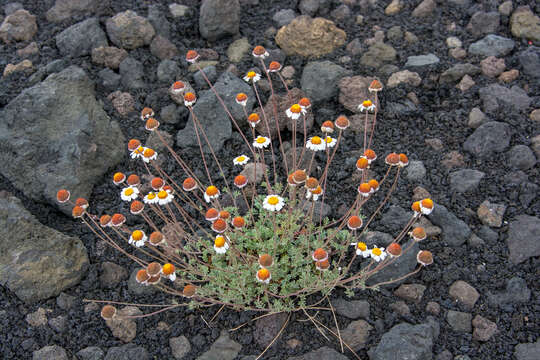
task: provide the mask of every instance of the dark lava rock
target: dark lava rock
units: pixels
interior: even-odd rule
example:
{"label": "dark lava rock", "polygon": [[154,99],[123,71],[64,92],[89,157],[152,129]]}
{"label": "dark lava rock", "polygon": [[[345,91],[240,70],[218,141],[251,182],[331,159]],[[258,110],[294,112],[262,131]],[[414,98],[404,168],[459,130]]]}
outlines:
{"label": "dark lava rock", "polygon": [[37,219],[24,208],[20,200],[5,193],[0,193],[0,284],[7,287],[25,302],[31,303],[57,295],[65,289],[79,283],[88,266],[88,260],[86,249],[81,241],[77,238],[67,236],[55,230],[42,225]]}
{"label": "dark lava rock", "polygon": [[123,280],[128,278],[128,273],[123,267],[111,262],[103,262],[101,265],[101,274],[99,279],[102,287],[109,288],[114,288]]}
{"label": "dark lava rock", "polygon": [[440,204],[436,204],[432,213],[428,216],[430,221],[434,224],[442,228],[442,240],[449,244],[450,246],[455,247],[460,246],[465,243],[470,236],[471,231],[466,223],[458,218],[445,207]]}
{"label": "dark lava rock", "polygon": [[[231,137],[232,131],[232,125],[230,119],[212,90],[202,91],[193,108],[193,110],[200,126],[204,129],[210,143],[215,151],[219,151],[222,147],[224,142]],[[229,72],[224,72],[214,85],[214,88],[223,100],[237,122],[245,117],[242,107],[236,103],[236,95],[240,92],[246,93],[249,99],[245,108],[248,113],[252,110],[255,96],[250,86],[245,82]],[[185,128],[181,130],[177,133],[177,144],[180,148],[199,147],[197,140],[193,119],[191,115]],[[209,148],[199,131],[204,152],[209,152]]]}
{"label": "dark lava rock", "polygon": [[57,205],[56,194],[59,189],[66,188],[70,190],[73,197],[88,197],[94,185],[108,169],[120,161],[124,152],[124,138],[116,122],[111,122],[101,105],[95,98],[94,86],[83,70],[74,65],[59,73],[51,75],[43,82],[23,91],[0,112],[0,160],[3,164],[0,172],[27,196],[39,201],[45,200],[52,204]]}
{"label": "dark lava rock", "polygon": [[226,36],[233,36],[239,33],[240,9],[240,5],[238,0],[205,0],[201,5],[200,9],[199,24],[199,29],[201,36],[210,41],[215,41]]}
{"label": "dark lava rock", "polygon": [[419,303],[423,296],[426,286],[419,284],[404,284],[394,291],[394,295],[395,295],[405,300],[414,302]]}
{"label": "dark lava rock", "polygon": [[210,349],[198,357],[197,356],[197,360],[232,360],[236,358],[241,349],[241,345],[231,339],[227,330],[221,332],[220,337],[211,345]]}
{"label": "dark lava rock", "polygon": [[205,73],[204,74],[208,79],[211,83],[214,83],[217,78],[217,71],[215,66],[211,65],[206,67],[202,71],[197,71],[193,76],[196,85],[200,88],[207,88],[209,87],[207,82],[202,73],[203,72]]}
{"label": "dark lava rock", "polygon": [[536,158],[532,150],[528,147],[524,145],[516,145],[509,150],[507,154],[507,160],[509,165],[514,168],[522,170],[526,170],[533,167],[536,163]]}
{"label": "dark lava rock", "polygon": [[76,353],[78,359],[81,360],[103,360],[105,355],[105,353],[99,347],[95,346],[91,346],[83,349]]}
{"label": "dark lava rock", "polygon": [[380,222],[380,224],[386,227],[388,231],[394,232],[398,232],[403,229],[403,228],[408,222],[411,218],[413,212],[404,209],[400,206],[392,205],[388,209],[384,214]]}
{"label": "dark lava rock", "polygon": [[472,331],[472,325],[471,323],[472,319],[472,315],[469,313],[461,312],[459,311],[449,310],[447,314],[447,321],[450,326],[454,331],[468,333]]}
{"label": "dark lava rock", "polygon": [[52,329],[58,333],[61,333],[66,331],[67,325],[67,317],[65,316],[60,316],[49,319],[48,324]]}
{"label": "dark lava rock", "polygon": [[517,360],[537,360],[540,356],[540,339],[533,343],[525,343],[516,345],[514,351],[514,355]]}
{"label": "dark lava rock", "polygon": [[523,69],[523,73],[528,76],[536,78],[540,76],[540,47],[531,46],[522,51],[519,55],[519,60],[521,65]]}
{"label": "dark lava rock", "polygon": [[358,320],[352,322],[344,329],[339,332],[342,337],[344,342],[348,344],[354,351],[358,351],[364,348],[367,341],[369,337],[369,333],[373,328],[369,323],[364,320]]}
{"label": "dark lava rock", "polygon": [[486,157],[505,150],[509,146],[511,134],[510,126],[507,123],[491,121],[486,123],[485,123],[475,130],[466,140],[463,146],[465,150],[479,157]]}
{"label": "dark lava rock", "polygon": [[274,15],[272,19],[276,22],[276,24],[280,27],[287,25],[296,17],[296,14],[294,10],[290,9],[282,9],[277,12]]}
{"label": "dark lava rock", "polygon": [[3,6],[4,12],[5,15],[8,16],[17,11],[17,10],[24,9],[24,7],[21,3],[15,2],[11,2],[13,3],[9,3]]}
{"label": "dark lava rock", "polygon": [[439,63],[439,59],[436,55],[432,54],[429,54],[425,55],[409,56],[406,63],[403,67],[418,67],[427,66]]}
{"label": "dark lava rock", "polygon": [[253,336],[257,344],[263,349],[268,346],[279,332],[287,320],[288,314],[284,312],[263,317],[255,321],[255,327]]}
{"label": "dark lava rock", "polygon": [[540,218],[526,215],[518,215],[514,220],[510,222],[509,227],[507,242],[508,247],[510,252],[509,259],[513,264],[518,264],[526,260],[531,257],[540,255]]}
{"label": "dark lava rock", "polygon": [[56,0],[55,5],[46,12],[46,17],[47,21],[57,23],[61,22],[72,17],[86,13],[92,13],[96,11],[100,5],[106,5],[99,0]]}
{"label": "dark lava rock", "polygon": [[386,333],[382,337],[378,345],[368,351],[370,360],[400,360],[404,359],[413,360],[427,360],[432,359],[433,355],[432,351],[433,345],[439,334],[439,322],[429,316],[427,323],[417,325],[413,325],[406,323],[401,323],[393,327]]}
{"label": "dark lava rock", "polygon": [[368,301],[362,300],[351,300],[349,301],[342,298],[338,298],[332,301],[332,304],[336,312],[340,315],[355,320],[360,318],[367,319],[369,318],[370,310],[370,305]]}
{"label": "dark lava rock", "polygon": [[422,161],[412,160],[407,167],[406,172],[406,178],[411,181],[420,181],[424,179],[426,175],[427,172],[425,167]]}
{"label": "dark lava rock", "polygon": [[478,170],[470,169],[463,169],[452,172],[449,175],[450,190],[453,192],[463,193],[476,190],[480,182],[485,175],[486,174]]}
{"label": "dark lava rock", "polygon": [[311,101],[313,103],[335,99],[338,92],[338,82],[342,77],[352,75],[351,71],[344,68],[329,61],[319,61],[315,62],[310,62],[304,67],[301,80],[301,87],[307,96]]}
{"label": "dark lava rock", "polygon": [[472,321],[472,324],[474,328],[473,333],[473,340],[480,341],[484,341],[482,342],[488,341],[497,331],[497,324],[479,315],[476,315]]}
{"label": "dark lava rock", "polygon": [[56,44],[62,55],[66,56],[77,57],[90,54],[94,48],[100,47],[104,47],[108,45],[106,33],[101,29],[98,18],[90,18],[69,27],[57,35],[56,36]]}
{"label": "dark lava rock", "polygon": [[33,352],[32,360],[70,360],[65,349],[57,345],[53,345],[51,346],[46,346],[38,350]]}
{"label": "dark lava rock", "polygon": [[74,306],[77,301],[77,297],[69,295],[63,292],[57,297],[56,302],[57,306],[61,309],[66,311],[70,309]]}
{"label": "dark lava rock", "polygon": [[171,24],[170,24],[161,8],[160,3],[156,4],[152,4],[148,6],[148,20],[152,25],[157,35],[161,36],[165,38],[170,38],[170,30]]}
{"label": "dark lava rock", "polygon": [[118,69],[121,62],[128,56],[128,52],[126,50],[115,47],[103,46],[93,48],[91,53],[92,57],[92,62],[99,65],[103,65],[112,69]]}
{"label": "dark lava rock", "polygon": [[132,343],[116,347],[112,347],[108,350],[104,360],[135,360],[133,359],[142,360],[150,360],[150,356],[145,348],[141,346],[137,346],[136,344],[130,344]]}
{"label": "dark lava rock", "polygon": [[132,271],[128,281],[128,291],[133,294],[139,296],[146,296],[151,295],[157,292],[157,288],[154,286],[149,286],[141,284],[136,281],[136,275],[139,268],[137,268]]}
{"label": "dark lava rock", "polygon": [[472,308],[480,296],[480,295],[476,289],[466,282],[461,280],[458,280],[451,285],[449,289],[449,294],[452,299],[456,300],[468,308]]}
{"label": "dark lava rock", "polygon": [[472,43],[469,47],[468,52],[473,55],[479,55],[487,57],[490,56],[494,56],[499,57],[504,56],[511,52],[515,46],[515,42],[511,39],[491,34],[476,42]]}
{"label": "dark lava rock", "polygon": [[162,60],[170,59],[178,55],[179,52],[176,46],[169,40],[161,35],[156,35],[153,39],[150,45],[150,50],[153,55]]}
{"label": "dark lava rock", "polygon": [[363,54],[359,62],[363,65],[374,68],[378,68],[386,63],[390,63],[396,60],[397,53],[395,49],[390,45],[381,42],[377,42],[369,47],[368,51]]}
{"label": "dark lava rock", "polygon": [[143,17],[138,15],[133,11],[127,10],[117,14],[113,17],[107,20],[106,25],[107,33],[111,41],[116,45],[125,49],[135,49],[142,46],[149,45],[155,34],[155,30],[149,21]]}
{"label": "dark lava rock", "polygon": [[27,41],[31,40],[37,31],[36,17],[26,10],[20,9],[6,17],[0,27],[0,39],[8,44],[14,41]]}
{"label": "dark lava rock", "polygon": [[184,336],[181,336],[177,337],[171,337],[169,340],[169,345],[171,349],[172,354],[175,359],[183,359],[191,350],[191,346],[189,340]]}
{"label": "dark lava rock", "polygon": [[532,100],[525,91],[516,85],[512,86],[510,89],[498,84],[491,84],[485,87],[484,87],[479,90],[479,95],[483,102],[483,110],[488,113],[495,113],[502,110],[509,109],[514,109],[518,111],[525,111],[530,105]]}
{"label": "dark lava rock", "polygon": [[144,75],[144,67],[142,63],[135,59],[131,57],[127,57],[121,62],[119,66],[119,70],[121,77],[121,81],[123,86],[129,89],[143,89],[146,85],[143,79]]}
{"label": "dark lava rock", "polygon": [[101,70],[98,74],[99,78],[99,83],[108,90],[111,91],[117,89],[120,84],[121,80],[121,75],[118,74],[112,70],[108,68],[106,68]]}
{"label": "dark lava rock", "polygon": [[488,12],[478,11],[472,15],[469,23],[466,28],[474,37],[478,37],[484,35],[492,33],[496,33],[500,23],[500,15],[497,11]]}
{"label": "dark lava rock", "polygon": [[179,75],[181,71],[177,64],[177,62],[172,60],[164,60],[159,63],[157,70],[157,77],[159,81],[169,83],[173,83],[178,75]]}
{"label": "dark lava rock", "polygon": [[463,64],[457,64],[453,66],[447,70],[442,73],[439,79],[439,83],[446,83],[455,82],[463,78],[463,76],[468,75],[473,76],[478,74],[482,71],[479,67],[469,63]]}
{"label": "dark lava rock", "polygon": [[319,9],[320,4],[321,0],[300,0],[300,5],[299,3],[298,7],[302,15],[314,16],[317,12]]}
{"label": "dark lava rock", "polygon": [[340,353],[335,350],[328,347],[321,347],[321,348],[299,356],[293,357],[289,357],[288,360],[347,360],[348,358],[344,355]]}

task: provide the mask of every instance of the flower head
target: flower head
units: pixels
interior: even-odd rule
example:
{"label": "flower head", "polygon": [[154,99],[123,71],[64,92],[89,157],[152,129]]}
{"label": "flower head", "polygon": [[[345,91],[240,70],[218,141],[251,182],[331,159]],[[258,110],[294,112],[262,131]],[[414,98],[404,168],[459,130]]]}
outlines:
{"label": "flower head", "polygon": [[245,155],[241,155],[233,159],[233,164],[236,165],[243,165],[247,164],[250,159],[250,158]]}
{"label": "flower head", "polygon": [[185,297],[190,298],[194,296],[196,292],[196,286],[191,284],[188,284],[184,286],[184,288],[182,294]]}
{"label": "flower head", "polygon": [[311,107],[311,103],[309,99],[305,97],[302,97],[298,102],[298,106],[299,104],[301,108],[305,110],[309,109]]}
{"label": "flower head", "polygon": [[304,183],[307,179],[307,175],[305,170],[299,169],[297,170],[295,170],[292,175],[293,179],[293,180],[296,184],[300,184]]}
{"label": "flower head", "polygon": [[259,265],[262,269],[263,268],[269,267],[273,265],[273,258],[268,254],[262,254],[260,255],[259,256],[259,261],[258,259]]}
{"label": "flower head", "polygon": [[115,227],[119,227],[125,223],[126,219],[122,214],[116,213],[112,215],[111,220],[111,226]]}
{"label": "flower head", "polygon": [[129,151],[132,152],[136,150],[141,146],[141,142],[137,139],[132,139],[128,141],[128,146],[127,146]]}
{"label": "flower head", "polygon": [[395,166],[399,165],[400,156],[396,153],[391,153],[387,155],[385,159],[385,163],[390,166]]}
{"label": "flower head", "polygon": [[414,240],[418,242],[423,240],[426,239],[427,235],[423,227],[415,227],[410,233],[410,235]]}
{"label": "flower head", "polygon": [[248,98],[248,96],[244,93],[238,93],[236,96],[236,100],[237,104],[238,104],[242,106],[246,106]]}
{"label": "flower head", "polygon": [[366,170],[369,166],[369,161],[363,156],[357,160],[356,165],[357,170],[361,171]]}
{"label": "flower head", "polygon": [[421,200],[420,203],[420,207],[421,213],[425,215],[429,215],[433,210],[434,206],[434,204],[432,200],[428,198]]}
{"label": "flower head", "polygon": [[115,185],[119,185],[123,183],[126,179],[126,175],[124,173],[120,172],[116,172],[113,176],[113,182]]}
{"label": "flower head", "polygon": [[147,107],[144,107],[141,111],[141,120],[145,121],[146,120],[154,116],[154,112],[151,108]]}
{"label": "flower head", "polygon": [[75,204],[77,206],[79,206],[85,210],[87,209],[89,205],[87,200],[85,198],[81,198],[81,197],[76,199]]}
{"label": "flower head", "polygon": [[290,118],[294,120],[298,119],[300,116],[306,113],[306,111],[301,105],[297,104],[292,104],[291,107],[286,110],[286,115]]}
{"label": "flower head", "polygon": [[157,203],[160,205],[164,205],[168,204],[172,202],[174,198],[174,196],[172,193],[165,190],[160,190],[157,194],[157,199],[158,199]]}
{"label": "flower head", "polygon": [[254,84],[255,83],[261,79],[261,75],[257,73],[254,71],[249,71],[243,78],[246,82],[250,82],[251,80]]}
{"label": "flower head", "polygon": [[154,246],[157,246],[164,243],[165,241],[165,239],[162,233],[158,231],[155,231],[151,233],[149,239],[149,243]]}
{"label": "flower head", "polygon": [[281,70],[282,66],[279,62],[275,61],[271,61],[268,67],[268,72],[277,72]]}
{"label": "flower head", "polygon": [[234,180],[234,185],[240,189],[246,186],[248,182],[248,180],[246,176],[239,174],[241,175],[237,175]]}
{"label": "flower head", "polygon": [[352,230],[356,230],[362,227],[363,223],[362,219],[358,216],[354,215],[350,217],[349,218],[347,224],[348,228]]}
{"label": "flower head", "polygon": [[194,93],[190,92],[187,92],[184,96],[184,103],[186,107],[190,107],[194,105],[197,99]]}
{"label": "flower head", "polygon": [[313,250],[312,257],[313,261],[320,262],[328,259],[328,252],[321,248],[317,248],[314,252]]}
{"label": "flower head", "polygon": [[394,242],[395,243],[392,243],[387,247],[386,252],[392,257],[399,257],[402,253],[402,248],[399,244]]}
{"label": "flower head", "polygon": [[365,258],[369,257],[371,255],[371,251],[369,249],[368,251],[367,245],[363,242],[359,242],[353,245],[356,245],[356,255],[358,256],[362,256]]}
{"label": "flower head", "polygon": [[219,217],[224,220],[228,220],[229,219],[231,215],[229,211],[225,210],[221,210],[219,213]]}
{"label": "flower head", "polygon": [[217,235],[214,242],[214,250],[215,250],[217,254],[225,254],[229,247],[228,240],[230,240],[226,237],[222,235]]}
{"label": "flower head", "polygon": [[212,199],[213,200],[219,198],[220,193],[219,189],[215,186],[213,185],[211,185],[207,187],[204,194],[204,198],[207,203],[210,203]]}
{"label": "flower head", "polygon": [[139,176],[135,174],[130,174],[132,175],[128,176],[127,181],[126,181],[129,186],[136,186],[140,185],[141,181]]}
{"label": "flower head", "polygon": [[131,201],[137,198],[139,194],[139,191],[137,187],[133,186],[129,186],[122,189],[122,190],[120,195],[122,200],[125,201]]}
{"label": "flower head", "polygon": [[162,276],[168,278],[169,280],[174,282],[176,279],[176,270],[174,265],[170,263],[165,263],[167,264],[164,264],[161,270],[161,272]]}
{"label": "flower head", "polygon": [[148,280],[150,279],[150,277],[147,272],[146,269],[141,269],[137,272],[136,277],[136,279],[137,283],[141,284],[146,285]]}
{"label": "flower head", "polygon": [[227,228],[227,224],[225,220],[220,218],[217,218],[212,224],[212,230],[216,232],[217,233],[223,233]]}
{"label": "flower head", "polygon": [[277,195],[267,195],[263,201],[263,208],[269,211],[279,211],[283,208],[284,204],[284,199],[281,197]]}
{"label": "flower head", "polygon": [[426,266],[432,264],[433,262],[433,256],[431,252],[426,250],[422,250],[418,252],[417,256],[417,260],[422,266]]}
{"label": "flower head", "polygon": [[219,218],[219,212],[217,209],[213,208],[209,208],[206,212],[205,215],[205,219],[208,221],[212,222]]}
{"label": "flower head", "polygon": [[308,189],[308,190],[306,193],[306,197],[308,200],[310,199],[314,201],[317,201],[320,196],[322,195],[323,191],[322,187],[319,185],[318,184],[316,188],[312,190]]}
{"label": "flower head", "polygon": [[136,200],[134,201],[132,201],[130,205],[130,213],[134,215],[138,215],[139,214],[143,211],[144,207],[144,203],[140,201]]}
{"label": "flower head", "polygon": [[248,116],[248,123],[252,126],[250,127],[255,128],[258,123],[260,122],[260,118],[258,114],[257,113],[253,113]]}
{"label": "flower head", "polygon": [[267,284],[269,283],[271,279],[271,275],[268,269],[266,268],[262,268],[258,270],[256,274],[256,279],[260,282]]}
{"label": "flower head", "polygon": [[254,57],[263,59],[269,56],[269,54],[263,46],[257,45],[259,46],[255,46],[252,52],[252,54]]}
{"label": "flower head", "polygon": [[145,125],[145,129],[149,131],[153,131],[157,129],[159,127],[160,123],[154,118],[148,118]]}
{"label": "flower head", "polygon": [[326,120],[328,121],[324,121],[321,126],[321,131],[324,133],[333,133],[334,129],[334,125],[332,121]]}
{"label": "flower head", "polygon": [[86,210],[82,207],[77,205],[73,207],[72,212],[72,216],[75,218],[80,218],[84,215],[85,211]]}
{"label": "flower head", "polygon": [[68,190],[62,189],[57,192],[57,201],[60,203],[66,203],[70,198],[70,193]]}
{"label": "flower head", "polygon": [[106,214],[105,214],[101,216],[99,222],[100,222],[100,226],[105,227],[110,226],[111,222],[111,216]]}
{"label": "flower head", "polygon": [[177,81],[172,84],[172,92],[175,94],[179,94],[185,91],[185,84],[181,81]]}
{"label": "flower head", "polygon": [[335,121],[335,126],[340,129],[343,130],[347,129],[350,125],[350,121],[349,120],[346,116],[342,115],[339,115]]}
{"label": "flower head", "polygon": [[117,312],[116,308],[114,306],[110,305],[106,305],[102,307],[101,313],[101,317],[105,320],[110,320],[114,318]]}
{"label": "flower head", "polygon": [[254,141],[253,144],[254,147],[261,149],[265,148],[269,146],[271,140],[267,137],[261,136],[257,136]]}
{"label": "flower head", "polygon": [[193,50],[189,50],[186,54],[186,61],[191,63],[195,63],[200,57],[199,53],[197,51]]}
{"label": "flower head", "polygon": [[146,204],[154,204],[158,203],[159,200],[156,193],[154,192],[149,192],[148,194],[144,196],[143,201]]}
{"label": "flower head", "polygon": [[324,271],[329,269],[330,265],[329,261],[327,258],[326,260],[320,261],[316,261],[315,264],[316,269],[320,271]]}
{"label": "flower head", "polygon": [[232,219],[232,224],[235,228],[240,229],[244,227],[245,225],[245,220],[244,218],[240,216],[237,216]]}
{"label": "flower head", "polygon": [[376,161],[377,156],[375,152],[371,149],[366,149],[364,153],[364,156],[368,161],[370,165],[375,159]]}
{"label": "flower head", "polygon": [[143,152],[143,156],[142,159],[145,163],[149,163],[152,160],[156,160],[158,155],[157,152],[150,148],[145,148]]}
{"label": "flower head", "polygon": [[146,241],[147,240],[147,236],[145,234],[142,230],[134,230],[131,234],[130,239],[129,237],[128,243],[136,246],[137,247],[142,247]]}
{"label": "flower head", "polygon": [[409,161],[407,155],[402,153],[400,153],[399,156],[399,165],[400,167],[404,167],[408,165]]}
{"label": "flower head", "polygon": [[370,183],[363,183],[359,185],[358,190],[359,194],[364,197],[368,197],[372,193],[371,188],[372,187],[368,184]]}
{"label": "flower head", "polygon": [[314,190],[319,186],[319,182],[316,178],[312,177],[308,177],[305,183],[305,187],[309,190]]}
{"label": "flower head", "polygon": [[371,92],[378,92],[382,90],[383,88],[382,84],[376,79],[374,79],[369,86],[368,89]]}
{"label": "flower head", "polygon": [[158,276],[160,273],[162,268],[160,264],[156,262],[152,262],[147,265],[146,270],[149,276],[152,277]]}
{"label": "flower head", "polygon": [[375,248],[371,249],[371,258],[377,262],[383,261],[386,257],[387,255],[384,248],[380,247],[373,247]]}
{"label": "flower head", "polygon": [[164,187],[165,183],[163,179],[158,177],[154,177],[151,181],[151,186],[153,190],[158,191]]}
{"label": "flower head", "polygon": [[191,177],[187,177],[183,182],[182,186],[184,191],[192,191],[196,189],[197,188],[197,184],[195,180]]}
{"label": "flower head", "polygon": [[336,139],[331,137],[332,136],[326,136],[324,139],[326,147],[331,148],[332,148],[336,145],[337,141]]}
{"label": "flower head", "polygon": [[326,146],[325,142],[318,136],[313,136],[308,139],[306,143],[306,148],[307,148],[313,151],[320,151],[325,150]]}
{"label": "flower head", "polygon": [[379,190],[379,182],[377,180],[373,179],[372,179],[368,181],[368,185],[369,184],[371,188],[371,192],[373,193]]}
{"label": "flower head", "polygon": [[376,107],[375,106],[371,100],[364,100],[358,107],[358,109],[362,112],[367,111],[371,112],[375,110]]}

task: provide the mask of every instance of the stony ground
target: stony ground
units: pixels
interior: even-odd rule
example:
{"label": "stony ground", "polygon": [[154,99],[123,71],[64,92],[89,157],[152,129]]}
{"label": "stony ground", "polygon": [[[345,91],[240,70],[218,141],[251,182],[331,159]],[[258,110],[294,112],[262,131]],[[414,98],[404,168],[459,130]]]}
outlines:
{"label": "stony ground", "polygon": [[[223,97],[243,90],[242,74],[256,65],[249,54],[254,45],[263,44],[285,67],[282,72],[290,87],[297,87],[313,101],[314,130],[324,121],[345,113],[352,121],[329,176],[327,215],[335,218],[344,212],[343,204],[349,203],[359,178],[352,175],[362,140],[362,117],[355,113],[373,76],[384,83],[374,149],[380,154],[405,151],[412,161],[398,184],[398,191],[371,228],[370,241],[387,244],[408,218],[410,201],[430,195],[438,205],[424,224],[430,236],[417,246],[435,253],[435,263],[398,287],[373,292],[358,292],[350,299],[338,290],[331,296],[342,336],[362,359],[540,359],[540,305],[539,301],[540,211],[539,191],[540,121],[540,6],[531,1],[417,0],[206,0],[204,6],[194,1],[30,0],[19,3],[3,1],[0,19],[0,140],[0,324],[0,352],[5,359],[256,359],[288,318],[283,314],[251,322],[236,331],[228,331],[254,318],[255,313],[224,310],[210,322],[218,309],[196,310],[179,309],[134,321],[103,322],[97,305],[82,300],[99,299],[143,304],[171,302],[168,296],[137,285],[134,279],[135,264],[109,248],[53,201],[58,188],[67,187],[90,200],[90,210],[97,214],[127,211],[110,179],[115,171],[143,171],[129,160],[124,146],[130,137],[147,138],[138,115],[143,106],[153,107],[171,144],[201,175],[203,170],[193,142],[193,128],[186,109],[169,94],[169,85],[178,78],[190,83],[205,103],[215,102],[202,77],[184,59],[187,49],[199,49],[207,76],[223,85]],[[354,359],[352,352],[342,353],[338,339],[329,336],[330,342],[301,313],[293,313],[281,337],[264,355],[264,359]],[[231,159],[242,150],[242,138],[216,106],[200,106],[197,110],[222,158]],[[183,176],[160,148],[160,165],[174,175]],[[331,327],[335,326],[330,314],[318,313],[319,320]],[[125,314],[139,314],[145,307],[123,307]],[[384,165],[376,164],[372,170],[377,178],[384,174]],[[261,80],[263,102],[269,97],[268,84]],[[412,262],[404,260],[394,271],[405,272]],[[375,210],[378,198],[367,206],[367,212]],[[284,128],[282,135],[287,141],[292,133]],[[233,176],[235,170],[226,166],[225,173]]]}

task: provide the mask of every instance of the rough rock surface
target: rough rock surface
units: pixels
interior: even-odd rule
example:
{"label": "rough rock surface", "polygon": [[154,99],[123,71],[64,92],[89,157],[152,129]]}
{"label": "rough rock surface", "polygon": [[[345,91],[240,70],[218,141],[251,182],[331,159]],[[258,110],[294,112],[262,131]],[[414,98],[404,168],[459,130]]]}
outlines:
{"label": "rough rock surface", "polygon": [[213,343],[209,350],[204,353],[197,358],[197,360],[231,360],[235,359],[237,355],[241,350],[242,346],[230,338],[228,331],[222,331],[219,338]]}
{"label": "rough rock surface", "polygon": [[155,34],[155,30],[151,24],[147,19],[136,14],[134,11],[128,10],[117,14],[113,17],[107,20],[106,25],[107,33],[111,41],[116,45],[125,49],[135,49],[145,45],[149,45]]}
{"label": "rough rock surface", "polygon": [[509,145],[511,132],[510,127],[508,124],[500,122],[492,121],[485,123],[479,127],[468,137],[463,146],[465,150],[476,156],[481,157],[492,155],[492,154],[504,151]]}
{"label": "rough rock surface", "polygon": [[54,6],[46,12],[46,17],[47,21],[57,23],[70,18],[76,15],[80,15],[86,13],[92,13],[96,11],[99,7],[104,5],[105,3],[98,0],[56,0]]}
{"label": "rough rock surface", "polygon": [[56,44],[62,55],[67,56],[77,57],[90,54],[94,48],[100,47],[104,47],[108,45],[106,35],[99,25],[99,20],[96,18],[90,18],[79,23],[73,25],[63,31],[56,36]]}
{"label": "rough rock surface", "polygon": [[62,188],[69,189],[74,197],[88,197],[96,181],[110,168],[120,161],[124,152],[124,138],[117,124],[111,121],[94,96],[94,85],[82,69],[74,65],[60,72],[50,75],[45,81],[25,90],[10,102],[0,113],[0,160],[3,164],[0,172],[27,196],[39,201],[47,201],[56,206],[56,192]]}
{"label": "rough rock surface", "polygon": [[31,303],[57,295],[64,290],[79,283],[88,266],[88,259],[86,249],[78,238],[67,236],[43,225],[31,214],[24,208],[20,200],[4,192],[0,192],[0,283],[8,288],[22,300]]}
{"label": "rough rock surface", "polygon": [[235,35],[239,32],[240,12],[240,5],[238,0],[207,0],[202,2],[199,19],[199,31],[204,38],[210,41],[215,41],[226,36]]}
{"label": "rough rock surface", "polygon": [[540,255],[540,218],[526,215],[519,215],[509,224],[509,228],[507,242],[510,253],[509,258],[512,263],[518,264],[526,260],[531,257]]}
{"label": "rough rock surface", "polygon": [[342,77],[351,75],[351,71],[329,61],[309,62],[304,68],[302,75],[301,82],[302,89],[313,104],[314,103],[330,100],[337,96],[338,86],[337,88],[338,82]]}
{"label": "rough rock surface", "polygon": [[513,13],[510,20],[510,26],[512,34],[516,37],[534,41],[536,44],[540,43],[540,17],[531,11],[530,6],[519,6]]}
{"label": "rough rock surface", "polygon": [[9,43],[13,41],[28,41],[33,38],[37,31],[36,17],[28,12],[27,10],[20,9],[6,17],[0,27],[0,37],[5,43]]}

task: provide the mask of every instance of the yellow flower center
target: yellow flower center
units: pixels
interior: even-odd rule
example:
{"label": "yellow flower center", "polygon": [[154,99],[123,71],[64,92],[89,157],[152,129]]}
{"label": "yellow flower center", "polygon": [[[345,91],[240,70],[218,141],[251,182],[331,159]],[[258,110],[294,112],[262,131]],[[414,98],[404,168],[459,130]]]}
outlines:
{"label": "yellow flower center", "polygon": [[294,104],[290,107],[290,111],[293,113],[300,113],[301,111],[301,106],[298,104]]}
{"label": "yellow flower center", "polygon": [[365,243],[361,242],[360,241],[357,245],[357,248],[361,251],[366,251],[367,249],[367,245]]}
{"label": "yellow flower center", "polygon": [[143,238],[143,234],[142,231],[138,230],[134,230],[132,234],[132,238],[137,241],[141,240]]}
{"label": "yellow flower center", "polygon": [[222,236],[218,236],[217,238],[216,236],[215,242],[215,246],[219,248],[223,247],[225,244],[225,238]]}
{"label": "yellow flower center", "polygon": [[174,272],[175,268],[173,264],[167,263],[168,264],[164,264],[162,268],[162,272],[166,275],[170,275]]}
{"label": "yellow flower center", "polygon": [[332,138],[328,136],[327,138],[326,136],[326,143],[330,143],[334,140]]}
{"label": "yellow flower center", "polygon": [[320,137],[316,136],[314,136],[311,140],[312,144],[316,144],[317,145],[321,144],[322,140]]}
{"label": "yellow flower center", "polygon": [[372,251],[373,254],[377,256],[379,256],[383,253],[382,252],[380,248],[374,248]]}
{"label": "yellow flower center", "polygon": [[262,144],[266,142],[266,139],[263,137],[258,137],[256,140],[257,143]]}
{"label": "yellow flower center", "polygon": [[168,194],[165,190],[160,190],[162,191],[159,191],[157,196],[158,196],[159,199],[163,199],[167,198]]}
{"label": "yellow flower center", "polygon": [[218,192],[218,191],[217,187],[216,187],[212,185],[210,186],[208,186],[206,192],[208,196],[213,196],[217,194]]}
{"label": "yellow flower center", "polygon": [[279,198],[276,196],[272,196],[268,198],[268,203],[271,205],[277,205],[279,202]]}
{"label": "yellow flower center", "polygon": [[156,196],[156,194],[152,192],[151,192],[149,193],[148,193],[147,197],[149,197],[147,198],[151,200],[154,199]]}
{"label": "yellow flower center", "polygon": [[155,153],[153,149],[147,148],[146,150],[145,148],[143,155],[148,158],[148,157],[152,157],[154,154]]}
{"label": "yellow flower center", "polygon": [[131,188],[127,188],[124,193],[127,196],[131,196],[134,192],[135,191]]}
{"label": "yellow flower center", "polygon": [[145,149],[141,146],[139,146],[135,151],[137,152],[135,153],[142,154],[144,150]]}
{"label": "yellow flower center", "polygon": [[365,100],[363,103],[363,105],[364,107],[368,107],[372,106],[372,102],[369,100]]}
{"label": "yellow flower center", "polygon": [[244,156],[241,156],[237,157],[237,159],[238,162],[242,162],[246,159],[245,158]]}
{"label": "yellow flower center", "polygon": [[247,74],[247,77],[250,78],[254,78],[256,75],[257,74],[253,71],[249,71]]}

